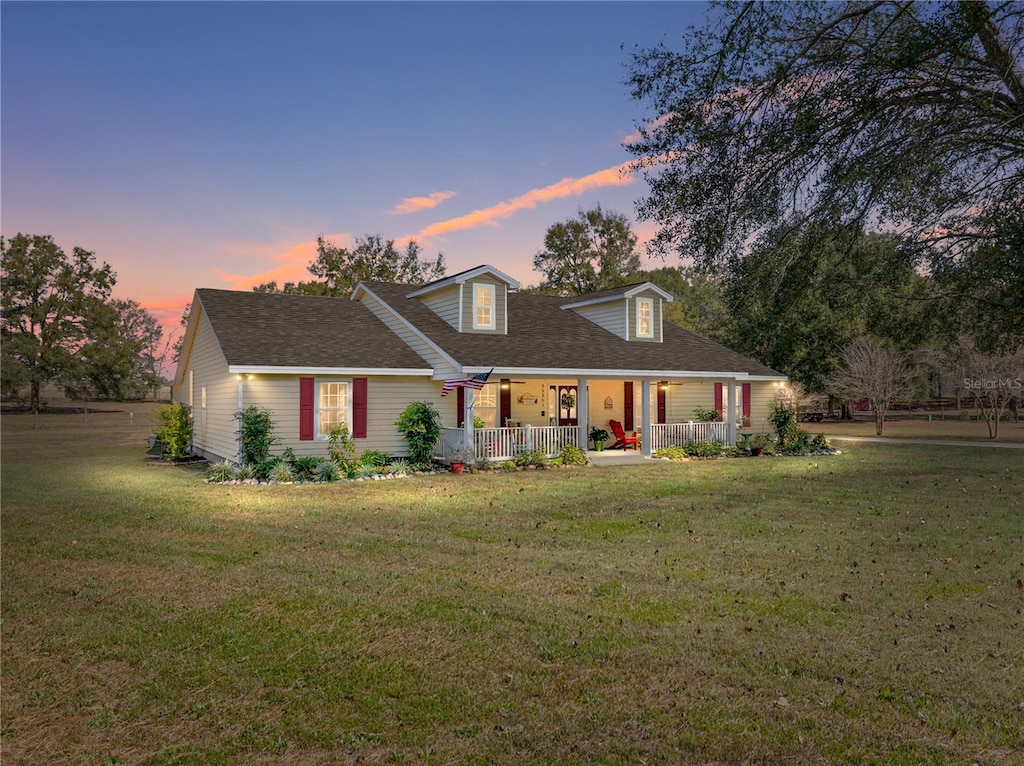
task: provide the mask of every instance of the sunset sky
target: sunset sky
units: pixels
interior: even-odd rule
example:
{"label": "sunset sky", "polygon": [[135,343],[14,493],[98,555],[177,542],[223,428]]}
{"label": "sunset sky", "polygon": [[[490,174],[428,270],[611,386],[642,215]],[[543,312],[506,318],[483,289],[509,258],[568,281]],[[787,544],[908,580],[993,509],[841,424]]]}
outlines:
{"label": "sunset sky", "polygon": [[[51,234],[67,253],[76,245],[92,251],[118,273],[115,297],[136,299],[172,328],[196,287],[248,289],[259,281],[307,279],[318,233],[348,245],[357,235],[378,234],[403,242],[415,236],[431,256],[444,252],[450,273],[488,262],[528,285],[540,281],[531,264],[548,226],[597,203],[635,219],[634,202],[647,191],[643,180],[621,173],[630,157],[621,145],[646,115],[645,106],[630,99],[625,83],[630,49],[664,42],[677,49],[688,25],[704,22],[703,3],[270,3],[84,3],[3,2],[0,8],[0,122],[2,234]],[[634,226],[643,240],[654,234],[651,225]]]}

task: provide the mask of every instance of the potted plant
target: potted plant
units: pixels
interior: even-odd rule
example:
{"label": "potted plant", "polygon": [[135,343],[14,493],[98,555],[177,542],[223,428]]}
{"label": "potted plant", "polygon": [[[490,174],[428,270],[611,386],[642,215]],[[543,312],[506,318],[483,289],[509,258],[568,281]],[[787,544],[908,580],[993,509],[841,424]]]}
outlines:
{"label": "potted plant", "polygon": [[595,426],[590,429],[589,438],[593,443],[596,451],[603,451],[603,445],[609,438],[609,433],[604,429]]}
{"label": "potted plant", "polygon": [[464,473],[465,468],[467,465],[471,466],[475,464],[475,456],[474,451],[462,445],[451,448],[447,455],[452,472],[458,474]]}
{"label": "potted plant", "polygon": [[769,444],[771,441],[769,435],[762,433],[751,435],[747,441],[748,448],[752,456],[759,456],[763,454],[764,450]]}

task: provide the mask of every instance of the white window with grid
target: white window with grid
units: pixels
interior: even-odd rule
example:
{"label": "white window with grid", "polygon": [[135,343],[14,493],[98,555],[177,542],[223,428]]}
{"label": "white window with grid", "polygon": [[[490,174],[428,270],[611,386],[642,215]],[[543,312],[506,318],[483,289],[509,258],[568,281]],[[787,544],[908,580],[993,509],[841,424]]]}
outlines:
{"label": "white window with grid", "polygon": [[333,428],[340,425],[345,425],[351,432],[350,413],[350,386],[348,381],[320,381],[318,387],[318,435],[322,437],[328,436]]}
{"label": "white window with grid", "polygon": [[637,325],[636,327],[637,337],[650,338],[654,337],[653,326],[653,299],[638,298],[637,301]]}
{"label": "white window with grid", "polygon": [[473,329],[495,329],[495,314],[494,310],[495,296],[495,286],[487,284],[478,284],[474,286],[473,301]]}
{"label": "white window with grid", "polygon": [[474,417],[478,418],[484,422],[485,427],[492,428],[497,427],[497,420],[498,384],[490,383],[485,385],[478,391],[474,392],[473,407],[473,411]]}

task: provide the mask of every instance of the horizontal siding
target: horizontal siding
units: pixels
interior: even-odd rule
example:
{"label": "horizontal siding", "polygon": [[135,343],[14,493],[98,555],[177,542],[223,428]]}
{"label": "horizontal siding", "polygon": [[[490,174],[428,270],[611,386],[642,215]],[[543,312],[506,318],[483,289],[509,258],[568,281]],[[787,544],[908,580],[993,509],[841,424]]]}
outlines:
{"label": "horizontal siding", "polygon": [[[443,426],[454,425],[455,395],[441,398],[441,384],[424,378],[409,378],[385,376],[372,377],[368,377],[367,438],[355,440],[357,451],[382,450],[394,456],[405,456],[408,452],[403,438],[394,425],[401,412],[413,401],[430,401],[441,414]],[[273,451],[278,455],[288,446],[299,456],[323,457],[327,455],[328,440],[324,437],[305,442],[299,439],[299,375],[259,375],[245,381],[245,406],[254,405],[264,407],[270,412],[274,425],[274,434],[279,440]],[[326,376],[317,380],[352,380],[349,378],[332,378]]]}
{"label": "horizontal siding", "polygon": [[612,333],[624,339],[628,338],[626,307],[624,301],[615,301],[573,309],[576,313]]}
{"label": "horizontal siding", "polygon": [[397,319],[379,299],[364,293],[360,300],[372,313],[425,361],[427,366],[432,367],[436,373],[446,377],[454,377],[456,370],[450,363],[419,335],[402,322]]}
{"label": "horizontal siding", "polygon": [[[483,334],[506,334],[507,287],[503,282],[487,277],[480,277],[464,284],[462,292],[463,327],[461,331],[466,333]],[[494,306],[495,330],[479,330],[473,328],[474,315],[473,308],[474,284],[486,284],[494,286]]]}
{"label": "horizontal siding", "polygon": [[[592,381],[589,385],[589,427],[599,427],[611,433],[609,421],[613,419],[624,423],[624,381],[603,381]],[[635,412],[636,421],[638,425],[640,417],[639,397],[636,397],[637,404]],[[605,409],[605,399],[611,399],[612,409]],[[639,384],[634,384],[634,393],[639,391]]]}
{"label": "horizontal siding", "polygon": [[[197,452],[212,460],[235,459],[237,455],[237,422],[234,417],[238,410],[238,381],[236,376],[228,373],[228,366],[207,318],[201,316],[188,359],[188,365],[180,401],[189,402],[189,371],[191,371],[194,427],[193,446]],[[201,408],[201,390],[205,386],[207,390],[207,409],[204,430]]]}
{"label": "horizontal siding", "polygon": [[460,289],[458,285],[454,285],[448,288],[427,295],[421,298],[422,302],[455,329],[459,331],[459,307]]}
{"label": "horizontal siding", "polygon": [[[662,298],[654,292],[643,292],[629,299],[628,304],[628,334],[627,339],[642,342],[662,342],[662,317],[663,313]],[[654,335],[652,338],[640,338],[636,336],[637,316],[637,298],[648,298],[652,300],[652,323]]]}
{"label": "horizontal siding", "polygon": [[[694,419],[693,412],[695,408],[709,409],[714,406],[714,380],[685,382],[681,385],[669,385],[666,403],[668,422],[687,422]],[[778,388],[773,382],[751,382],[751,425],[742,430],[757,432],[771,432],[771,427],[768,421],[770,406],[776,399]],[[740,389],[737,404],[737,412],[742,413],[742,392]],[[728,411],[727,394],[723,401],[724,409]]]}
{"label": "horizontal siding", "polygon": [[754,432],[774,433],[774,429],[769,422],[770,408],[771,404],[777,401],[777,396],[780,389],[774,382],[756,382],[751,384],[751,425],[748,429]]}

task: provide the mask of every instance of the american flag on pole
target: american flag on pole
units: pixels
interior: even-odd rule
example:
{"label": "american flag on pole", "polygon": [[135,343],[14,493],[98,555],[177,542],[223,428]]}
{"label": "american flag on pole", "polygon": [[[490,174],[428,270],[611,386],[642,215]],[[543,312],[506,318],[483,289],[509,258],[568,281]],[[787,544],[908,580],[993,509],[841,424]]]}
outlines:
{"label": "american flag on pole", "polygon": [[486,383],[493,369],[493,367],[490,371],[463,378],[455,379],[444,381],[442,388],[442,396],[446,396],[451,391],[461,387],[470,388],[476,390],[480,390]]}

